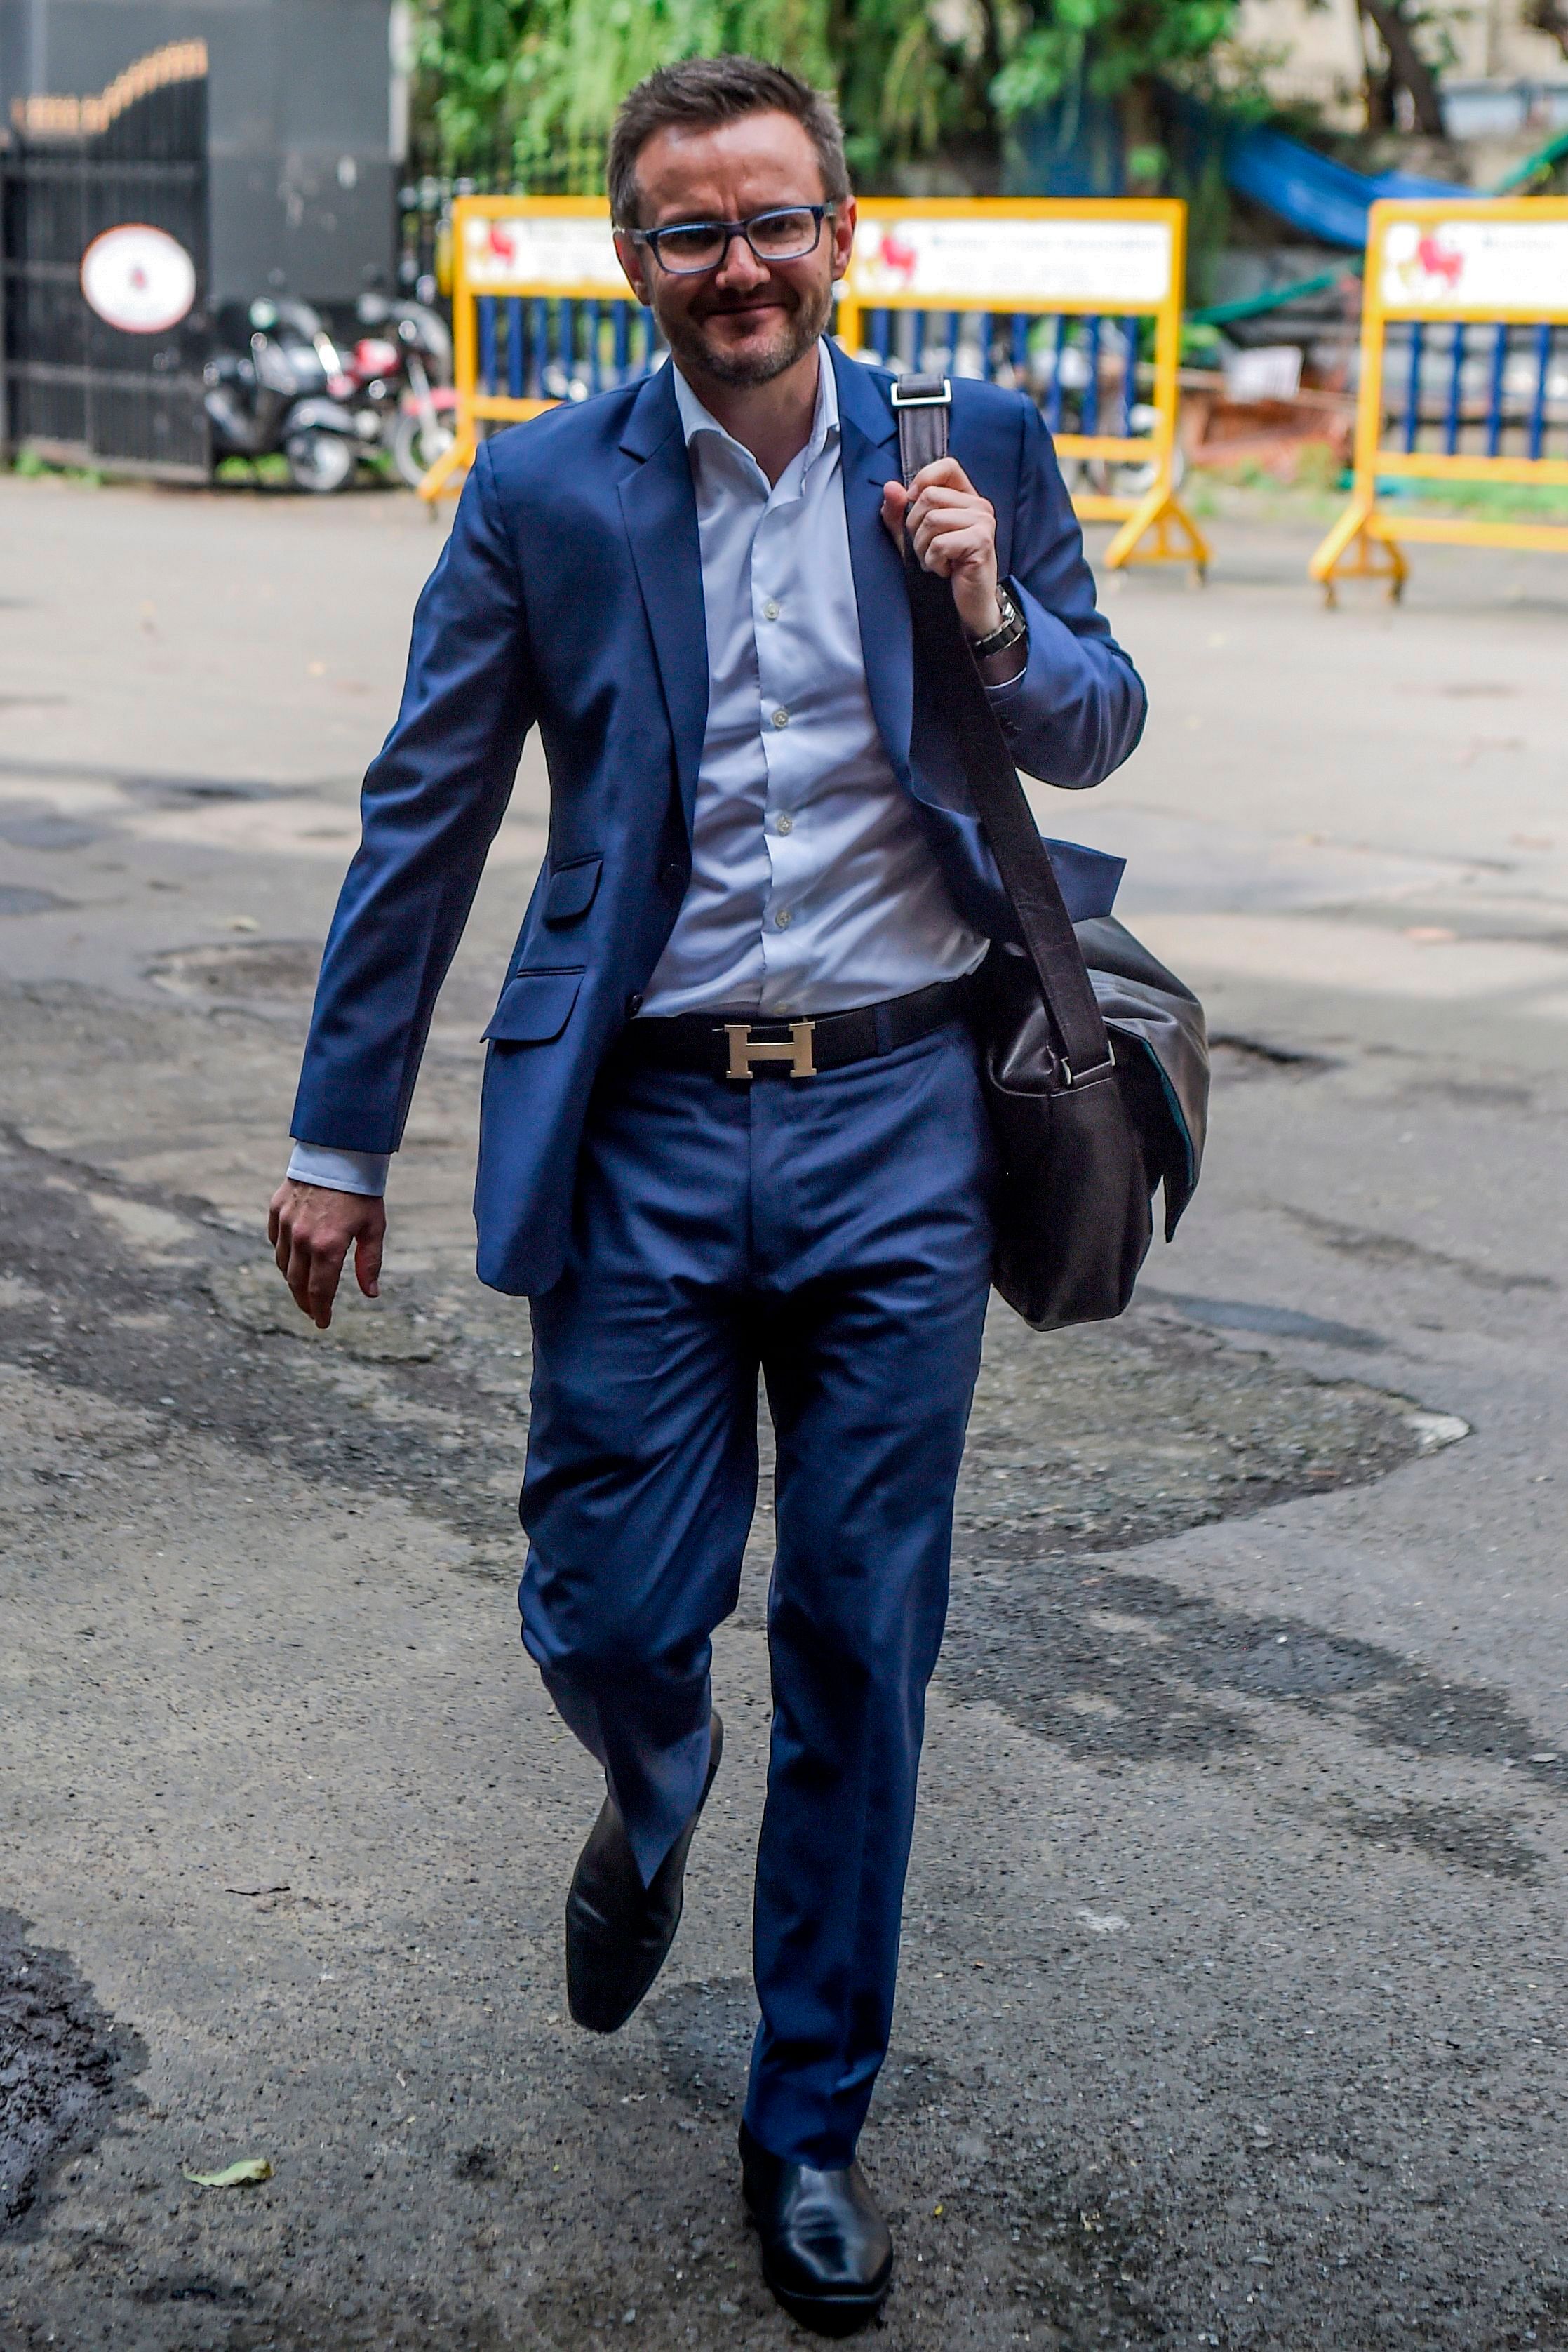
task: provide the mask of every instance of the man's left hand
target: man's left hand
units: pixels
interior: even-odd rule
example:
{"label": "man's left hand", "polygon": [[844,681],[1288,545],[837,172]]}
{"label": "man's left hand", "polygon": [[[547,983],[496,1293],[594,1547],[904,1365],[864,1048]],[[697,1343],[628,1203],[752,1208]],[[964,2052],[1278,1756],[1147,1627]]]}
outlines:
{"label": "man's left hand", "polygon": [[1000,627],[1003,614],[998,601],[995,511],[989,501],[975,489],[956,460],[949,455],[923,467],[907,489],[897,480],[886,483],[881,516],[901,550],[908,530],[924,568],[951,579],[955,602],[966,632],[977,639]]}

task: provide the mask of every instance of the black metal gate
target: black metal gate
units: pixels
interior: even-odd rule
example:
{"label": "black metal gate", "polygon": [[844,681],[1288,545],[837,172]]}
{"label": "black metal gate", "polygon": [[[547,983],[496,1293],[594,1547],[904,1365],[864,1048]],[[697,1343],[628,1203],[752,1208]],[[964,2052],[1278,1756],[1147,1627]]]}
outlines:
{"label": "black metal gate", "polygon": [[[208,478],[211,448],[203,403],[207,269],[207,85],[205,44],[186,40],[145,56],[99,95],[85,98],[36,97],[16,100],[8,141],[0,149],[0,255],[3,258],[4,405],[0,438],[14,449],[26,443],[50,460],[185,479]],[[195,267],[195,299],[183,321],[157,332],[128,332],[97,314],[83,294],[80,271],[87,248],[105,231],[130,224],[146,225],[176,239]]]}

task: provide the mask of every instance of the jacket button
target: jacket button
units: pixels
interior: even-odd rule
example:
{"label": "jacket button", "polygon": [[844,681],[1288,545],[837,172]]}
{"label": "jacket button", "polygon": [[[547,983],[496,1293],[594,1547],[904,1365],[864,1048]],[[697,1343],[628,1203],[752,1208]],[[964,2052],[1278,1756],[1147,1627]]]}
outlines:
{"label": "jacket button", "polygon": [[640,1013],[643,1001],[643,993],[635,992],[628,995],[625,1003],[626,1018],[634,1018]]}
{"label": "jacket button", "polygon": [[685,869],[679,862],[670,861],[661,869],[660,879],[664,887],[673,891],[685,888],[686,877]]}

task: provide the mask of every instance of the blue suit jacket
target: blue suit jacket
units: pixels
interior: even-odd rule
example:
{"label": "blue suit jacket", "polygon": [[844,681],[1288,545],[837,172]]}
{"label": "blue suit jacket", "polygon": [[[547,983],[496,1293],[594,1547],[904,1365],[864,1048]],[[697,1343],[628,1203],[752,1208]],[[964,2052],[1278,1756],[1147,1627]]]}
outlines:
{"label": "blue suit jacket", "polygon": [[[593,1078],[662,954],[688,881],[693,807],[706,716],[706,642],[695,495],[670,371],[494,436],[479,449],[445,549],[418,602],[402,709],[363,785],[363,837],[345,881],[325,952],[291,1129],[300,1140],[378,1153],[398,1148],[437,992],[459,938],[530,726],[539,724],[550,777],[549,846],[489,1030],[476,1202],[480,1278],[505,1292],[540,1293],[558,1278],[569,1229],[578,1145]],[[1140,680],[1098,613],[1079,531],[1043,423],[1029,400],[977,381],[954,383],[951,450],[997,510],[999,564],[1030,623],[1025,679],[998,708],[1020,767],[1063,787],[1093,785],[1127,757],[1140,733],[1146,702]],[[1011,916],[971,808],[954,737],[913,668],[911,622],[899,557],[879,518],[883,484],[899,471],[887,378],[836,352],[845,502],[870,699],[895,775],[910,793],[959,910],[987,936],[1010,938]],[[1059,873],[1075,917],[1109,911],[1121,862],[1053,844]]]}

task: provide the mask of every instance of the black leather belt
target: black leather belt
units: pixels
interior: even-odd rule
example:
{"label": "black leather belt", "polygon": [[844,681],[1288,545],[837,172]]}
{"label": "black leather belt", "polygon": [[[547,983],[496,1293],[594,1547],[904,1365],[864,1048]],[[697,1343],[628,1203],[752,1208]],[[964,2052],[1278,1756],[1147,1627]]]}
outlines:
{"label": "black leather belt", "polygon": [[966,980],[940,983],[870,1006],[804,1018],[773,1018],[719,1009],[674,1016],[635,1018],[622,1033],[614,1052],[635,1065],[705,1073],[743,1083],[769,1071],[800,1080],[893,1052],[965,1015],[968,992]]}

